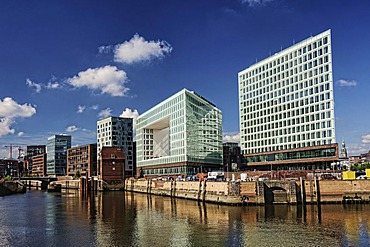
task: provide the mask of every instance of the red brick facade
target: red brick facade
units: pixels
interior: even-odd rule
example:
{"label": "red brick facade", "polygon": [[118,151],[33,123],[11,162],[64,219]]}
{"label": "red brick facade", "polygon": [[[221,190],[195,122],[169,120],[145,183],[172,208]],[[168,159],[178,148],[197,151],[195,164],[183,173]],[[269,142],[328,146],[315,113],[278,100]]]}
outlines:
{"label": "red brick facade", "polygon": [[123,149],[118,147],[103,147],[100,152],[99,165],[99,176],[98,174],[99,179],[111,184],[123,183],[124,179],[125,156]]}

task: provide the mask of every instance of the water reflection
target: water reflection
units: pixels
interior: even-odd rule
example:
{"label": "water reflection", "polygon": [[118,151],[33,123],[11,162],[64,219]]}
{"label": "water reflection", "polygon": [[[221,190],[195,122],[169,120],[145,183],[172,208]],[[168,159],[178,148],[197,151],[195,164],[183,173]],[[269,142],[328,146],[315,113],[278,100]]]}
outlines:
{"label": "water reflection", "polygon": [[29,192],[23,195],[0,198],[1,209],[0,214],[0,246],[59,246],[243,246],[368,246],[370,240],[369,235],[370,205],[359,204],[355,205],[308,205],[304,206],[270,205],[263,207],[252,206],[244,207],[234,207],[211,204],[204,204],[189,200],[177,200],[166,197],[120,192],[112,192],[83,195],[72,192],[65,194],[57,194],[37,192]]}

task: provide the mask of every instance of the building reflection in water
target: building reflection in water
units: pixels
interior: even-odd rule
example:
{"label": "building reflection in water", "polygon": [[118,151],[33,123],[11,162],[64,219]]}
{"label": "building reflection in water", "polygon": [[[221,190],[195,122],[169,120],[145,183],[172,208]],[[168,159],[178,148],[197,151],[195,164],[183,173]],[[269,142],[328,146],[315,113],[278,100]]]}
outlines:
{"label": "building reflection in water", "polygon": [[254,245],[261,246],[313,246],[363,246],[369,244],[369,233],[370,205],[298,205],[294,206],[282,205],[250,206],[227,206],[212,204],[205,204],[194,201],[126,192],[105,192],[90,196],[80,197],[79,205],[66,203],[66,210],[80,211],[76,214],[84,214],[89,223],[92,227],[96,238],[95,243],[99,246],[250,246]]}

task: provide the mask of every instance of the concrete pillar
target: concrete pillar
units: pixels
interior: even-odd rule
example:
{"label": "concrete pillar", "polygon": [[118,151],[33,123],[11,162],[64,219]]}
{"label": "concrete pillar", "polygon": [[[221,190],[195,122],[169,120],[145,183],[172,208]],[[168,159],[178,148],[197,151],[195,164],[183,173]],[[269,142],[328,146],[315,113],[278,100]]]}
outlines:
{"label": "concrete pillar", "polygon": [[300,178],[300,199],[302,204],[305,204],[306,202],[306,194],[305,181],[301,176]]}

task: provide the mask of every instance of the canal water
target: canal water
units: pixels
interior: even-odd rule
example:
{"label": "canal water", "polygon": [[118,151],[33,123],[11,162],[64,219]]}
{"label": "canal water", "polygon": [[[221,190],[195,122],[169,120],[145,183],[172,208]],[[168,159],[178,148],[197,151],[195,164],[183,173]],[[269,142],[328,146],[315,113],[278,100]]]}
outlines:
{"label": "canal water", "polygon": [[280,205],[268,206],[229,206],[199,203],[195,201],[125,192],[106,192],[88,196],[71,193],[65,194],[36,191],[29,191],[23,194],[0,197],[0,246],[148,246],[152,247],[161,246],[284,246],[370,246],[369,234],[370,226],[370,205],[359,204],[353,205],[323,205],[319,207],[315,205],[299,206]]}

